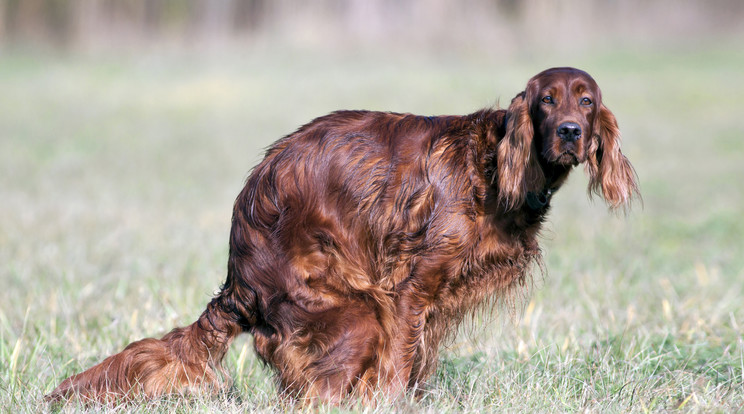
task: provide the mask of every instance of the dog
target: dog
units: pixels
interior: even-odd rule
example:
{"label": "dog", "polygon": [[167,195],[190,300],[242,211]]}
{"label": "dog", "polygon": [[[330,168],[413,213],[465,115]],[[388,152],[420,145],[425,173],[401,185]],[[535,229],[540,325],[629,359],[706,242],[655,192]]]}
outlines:
{"label": "dog", "polygon": [[611,209],[626,208],[639,193],[635,171],[620,149],[621,138],[616,119],[602,101],[600,89],[589,73],[573,68],[551,68],[533,77],[505,110],[486,109],[464,116],[431,116],[363,111],[339,111],[316,119],[276,142],[252,172],[234,204],[226,281],[195,323],[170,332],[162,338],[138,340],[94,367],[64,380],[46,399],[54,401],[75,397],[100,401],[137,395],[149,398],[171,393],[214,392],[224,385],[226,375],[220,364],[234,337],[245,332],[253,334],[256,354],[276,372],[282,392],[300,399],[336,403],[352,396],[368,400],[377,392],[394,397],[421,385],[436,368],[439,344],[454,333],[459,322],[482,303],[509,296],[529,283],[531,269],[542,260],[537,238],[555,194],[575,166],[583,163],[589,178],[589,194],[601,194]]}

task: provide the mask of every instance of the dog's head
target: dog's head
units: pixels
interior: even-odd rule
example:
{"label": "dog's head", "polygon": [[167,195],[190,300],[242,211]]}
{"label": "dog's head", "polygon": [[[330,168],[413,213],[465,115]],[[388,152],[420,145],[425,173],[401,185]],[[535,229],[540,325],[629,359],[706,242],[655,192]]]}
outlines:
{"label": "dog's head", "polygon": [[507,209],[516,209],[523,204],[529,191],[540,192],[550,178],[546,170],[567,170],[576,165],[584,163],[590,179],[588,192],[602,195],[611,208],[626,206],[638,191],[634,170],[628,160],[620,151],[621,136],[614,115],[602,103],[601,91],[592,77],[585,72],[572,68],[553,68],[542,72],[530,79],[525,90],[515,97],[508,108],[506,122],[506,135],[497,145],[497,167],[500,203]]}

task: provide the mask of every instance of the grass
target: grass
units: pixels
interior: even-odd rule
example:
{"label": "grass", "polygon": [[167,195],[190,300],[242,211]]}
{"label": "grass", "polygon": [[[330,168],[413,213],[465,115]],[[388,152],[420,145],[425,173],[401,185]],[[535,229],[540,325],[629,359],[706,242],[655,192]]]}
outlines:
{"label": "grass", "polygon": [[[586,201],[586,180],[578,170],[554,199],[554,208],[543,241],[549,275],[538,286],[520,318],[475,322],[442,351],[440,366],[420,400],[410,399],[369,409],[353,404],[339,408],[321,407],[321,411],[414,411],[418,412],[555,411],[645,412],[670,410],[727,412],[744,410],[744,241],[744,161],[742,110],[744,54],[738,48],[712,47],[628,50],[582,55],[571,61],[518,56],[508,63],[485,57],[437,58],[432,56],[324,55],[257,51],[240,55],[54,56],[20,52],[0,54],[0,287],[0,412],[34,412],[51,409],[40,398],[63,378],[101,360],[135,339],[157,335],[195,320],[224,277],[232,202],[265,146],[312,118],[340,108],[363,108],[432,114],[469,112],[483,106],[508,103],[531,75],[549,66],[568,64],[587,69],[602,85],[605,102],[617,116],[624,134],[624,151],[638,170],[644,200],[626,216],[609,215],[601,201]],[[170,398],[115,408],[119,411],[286,411],[294,408],[278,398],[271,373],[257,361],[248,336],[236,341],[225,361],[236,383],[230,393],[217,397]],[[88,407],[102,412],[113,407]]]}

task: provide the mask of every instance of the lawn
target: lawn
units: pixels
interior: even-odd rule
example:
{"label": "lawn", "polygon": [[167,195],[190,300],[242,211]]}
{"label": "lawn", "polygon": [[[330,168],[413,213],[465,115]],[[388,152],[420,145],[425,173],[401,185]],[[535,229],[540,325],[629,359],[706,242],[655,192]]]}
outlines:
{"label": "lawn", "polygon": [[[336,109],[371,109],[433,114],[465,114],[487,105],[506,105],[532,75],[549,66],[570,65],[588,70],[602,86],[604,101],[617,117],[624,136],[623,148],[639,174],[643,199],[626,215],[608,213],[601,200],[588,201],[584,173],[578,169],[553,200],[553,208],[542,242],[548,275],[537,280],[531,300],[516,309],[500,307],[496,315],[477,315],[441,353],[439,367],[420,400],[412,398],[366,411],[518,411],[566,411],[637,412],[670,410],[731,412],[744,410],[744,99],[744,52],[721,42],[686,48],[646,49],[578,54],[575,59],[516,56],[507,61],[486,56],[449,57],[358,54],[250,51],[239,54],[156,53],[133,56],[4,52],[0,57],[0,311],[0,412],[34,412],[49,409],[41,399],[65,377],[92,365],[135,340],[194,322],[224,278],[232,202],[267,145],[313,118]],[[235,381],[231,391],[218,397],[169,398],[120,407],[118,411],[284,411],[292,408],[278,398],[271,372],[256,359],[249,335],[235,342],[224,363]],[[352,403],[343,409],[366,410]]]}

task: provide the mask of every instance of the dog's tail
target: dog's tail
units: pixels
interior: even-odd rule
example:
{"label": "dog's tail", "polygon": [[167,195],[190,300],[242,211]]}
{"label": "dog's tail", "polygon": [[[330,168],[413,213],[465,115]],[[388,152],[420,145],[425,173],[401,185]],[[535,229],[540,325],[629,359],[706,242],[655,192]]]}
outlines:
{"label": "dog's tail", "polygon": [[221,362],[233,339],[244,330],[244,325],[223,287],[222,292],[210,302],[197,321],[188,326],[175,329],[160,339],[148,338],[131,343],[121,352],[107,358],[102,362],[83,372],[67,378],[53,391],[44,398],[48,401],[58,401],[78,396],[81,400],[106,402],[138,395],[150,398],[166,394],[190,392],[214,392],[221,388],[227,376],[221,366]]}

